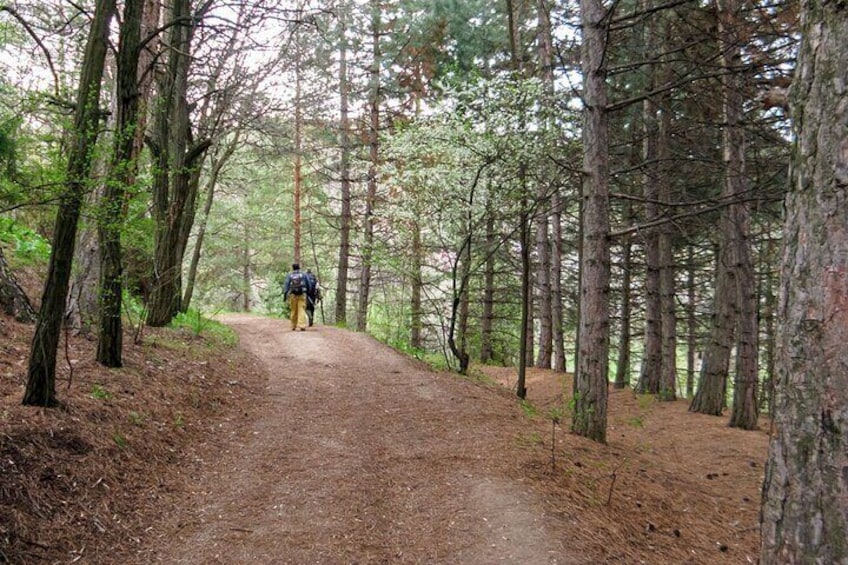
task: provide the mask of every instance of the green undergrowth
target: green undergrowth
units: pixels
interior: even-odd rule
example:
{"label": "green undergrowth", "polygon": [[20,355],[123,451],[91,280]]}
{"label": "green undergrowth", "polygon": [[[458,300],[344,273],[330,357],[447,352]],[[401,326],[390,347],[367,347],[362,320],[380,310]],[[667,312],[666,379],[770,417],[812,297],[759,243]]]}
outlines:
{"label": "green undergrowth", "polygon": [[0,242],[7,248],[11,249],[12,253],[7,258],[12,268],[37,264],[46,263],[49,259],[51,248],[48,240],[30,229],[10,218],[0,217]]}
{"label": "green undergrowth", "polygon": [[233,347],[239,342],[236,334],[230,327],[204,315],[199,310],[189,309],[187,312],[178,314],[171,323],[171,327],[190,331],[193,336],[198,337],[203,337],[210,347],[224,346],[225,347]]}

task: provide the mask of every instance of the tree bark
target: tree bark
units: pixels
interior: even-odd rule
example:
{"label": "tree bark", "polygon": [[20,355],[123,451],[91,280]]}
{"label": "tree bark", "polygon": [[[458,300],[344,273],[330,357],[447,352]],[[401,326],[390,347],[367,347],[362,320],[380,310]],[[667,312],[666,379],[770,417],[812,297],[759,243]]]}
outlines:
{"label": "tree bark", "polygon": [[347,6],[343,3],[339,9],[339,107],[340,129],[339,133],[340,157],[340,189],[341,193],[340,234],[335,301],[335,323],[344,326],[347,320],[347,287],[349,271],[351,217],[351,202],[350,157],[351,153],[349,107],[349,93],[346,32],[347,28]]}
{"label": "tree bark", "polygon": [[697,319],[695,278],[695,271],[694,260],[695,256],[693,247],[690,243],[687,250],[687,298],[686,309],[687,331],[687,362],[686,395],[687,399],[692,399],[694,395],[694,388],[696,368],[697,344]]}
{"label": "tree bark", "polygon": [[[645,282],[645,330],[644,353],[640,376],[634,391],[643,394],[658,394],[660,390],[660,383],[662,371],[662,311],[660,281],[660,227],[652,227],[647,230],[645,238],[646,271]],[[660,214],[659,208],[660,176],[658,156],[659,130],[657,101],[654,95],[644,98],[642,111],[644,132],[643,151],[643,195],[645,202],[645,221],[650,224],[657,221]],[[655,57],[657,27],[653,18],[646,24],[645,39],[645,56],[649,59]],[[656,86],[656,65],[650,65],[647,88],[650,93]]]}
{"label": "tree bark", "polygon": [[730,265],[732,259],[727,247],[724,234],[732,229],[728,206],[722,211],[719,228],[723,240],[716,254],[716,281],[714,286],[713,309],[709,340],[706,344],[696,391],[689,408],[693,412],[720,416],[726,404],[726,385],[730,362],[730,356],[734,333],[734,315],[736,296],[736,288],[735,273]]}
{"label": "tree bark", "polygon": [[369,93],[369,116],[370,120],[369,135],[369,160],[370,160],[366,198],[362,258],[359,295],[357,314],[357,331],[364,332],[367,328],[367,323],[371,278],[374,232],[374,211],[377,189],[377,177],[379,165],[379,137],[380,115],[380,70],[382,63],[382,58],[380,42],[381,32],[381,10],[379,0],[371,0],[372,52]]}
{"label": "tree bark", "polygon": [[193,295],[199,263],[202,254],[208,222],[212,206],[214,202],[215,191],[220,173],[223,168],[235,152],[241,139],[241,130],[237,129],[227,143],[222,153],[212,159],[209,176],[206,182],[206,190],[201,219],[198,227],[189,267],[187,272],[185,290],[181,305],[182,311],[188,311]]}
{"label": "tree bark", "polygon": [[601,0],[581,0],[580,4],[583,39],[582,47],[583,93],[584,98],[582,216],[582,261],[580,292],[580,313],[577,345],[579,353],[574,383],[572,428],[575,433],[601,443],[606,443],[608,383],[610,255],[609,242],[609,194],[608,190],[609,160],[605,57],[608,14]]}
{"label": "tree bark", "polygon": [[[537,181],[537,201],[539,205],[536,211],[536,252],[537,256],[536,285],[538,300],[539,337],[538,341],[539,347],[536,360],[536,367],[550,369],[553,358],[554,316],[553,303],[556,298],[552,293],[551,242],[550,230],[551,214],[551,190],[547,182]],[[540,76],[545,86],[545,96],[542,103],[549,108],[553,103],[553,92],[554,84],[552,70],[553,53],[550,18],[545,0],[537,0],[537,39]],[[544,128],[554,127],[549,122]]]}
{"label": "tree bark", "polygon": [[422,330],[422,320],[423,316],[422,307],[422,291],[423,287],[422,272],[422,260],[423,252],[421,238],[421,226],[417,219],[412,221],[412,270],[410,312],[410,345],[414,348],[418,349],[423,347]]}
{"label": "tree bark", "polygon": [[562,257],[564,253],[562,229],[562,200],[558,190],[552,196],[552,251],[551,274],[552,312],[553,338],[553,370],[559,372],[567,372],[567,360],[565,352],[563,295],[562,284]]}
{"label": "tree bark", "polygon": [[[659,228],[658,238],[660,307],[661,323],[661,362],[659,384],[659,399],[663,401],[674,401],[677,396],[677,324],[675,286],[675,266],[672,224],[668,223]],[[660,107],[661,114],[660,118],[657,156],[660,163],[659,188],[659,197],[664,214],[673,202],[672,188],[670,180],[671,176],[668,165],[671,161],[671,123],[670,96],[662,96]],[[668,82],[665,69],[662,74],[664,85]]]}
{"label": "tree bark", "polygon": [[4,256],[2,247],[0,247],[0,306],[5,314],[9,316],[13,316],[17,321],[29,323],[35,321],[37,316],[26,294],[18,283],[14,275],[10,269]]}
{"label": "tree bark", "polygon": [[480,362],[484,364],[491,363],[494,359],[493,335],[494,323],[494,306],[495,250],[497,246],[495,238],[495,222],[493,212],[487,208],[485,224],[486,228],[485,238],[486,260],[484,269],[481,323],[481,339]]}
{"label": "tree bark", "polygon": [[[732,217],[732,233],[730,243],[734,260],[733,268],[736,273],[737,333],[736,366],[730,422],[730,426],[750,430],[757,429],[758,413],[757,395],[758,381],[758,313],[755,277],[749,244],[749,211],[746,203],[739,201],[730,206],[729,212]],[[748,190],[745,168],[745,135],[743,127],[743,99],[742,80],[737,69],[743,68],[741,45],[741,27],[745,25],[742,4],[736,0],[717,0],[721,62],[724,72],[722,76],[723,100],[725,124],[724,135],[724,150],[726,193],[739,200],[743,199]]]}
{"label": "tree bark", "polygon": [[302,89],[302,58],[300,42],[295,41],[294,50],[295,95],[294,102],[294,177],[293,206],[294,210],[293,227],[293,263],[301,264],[301,230],[302,226],[301,211],[301,205],[303,184],[302,165],[302,130],[303,126]]}
{"label": "tree bark", "polygon": [[89,178],[93,150],[97,139],[100,117],[99,99],[108,41],[109,24],[115,8],[115,0],[97,0],[83,61],[72,135],[73,140],[69,148],[66,186],[60,202],[54,229],[53,243],[41,305],[30,352],[26,388],[22,404],[51,407],[57,404],[55,388],[55,368],[58,345],[68,292],[78,222],[83,198]]}
{"label": "tree bark", "polygon": [[155,163],[153,188],[154,244],[154,262],[152,290],[148,307],[148,326],[166,326],[181,309],[181,284],[182,235],[185,228],[186,211],[191,204],[191,194],[196,168],[211,143],[207,139],[192,145],[187,96],[189,70],[191,59],[191,43],[195,24],[193,19],[189,0],[174,0],[168,14],[169,22],[177,22],[168,29],[168,54],[166,71],[162,73],[158,82],[158,101],[154,116],[154,133],[150,144]]}
{"label": "tree bark", "polygon": [[848,563],[848,371],[848,215],[844,212],[848,196],[848,107],[845,103],[848,80],[848,13],[840,3],[803,0],[801,4],[801,43],[791,95],[794,145],[789,192],[786,200],[783,248],[781,261],[774,419],[763,492],[760,562],[766,565],[789,563]]}
{"label": "tree bark", "polygon": [[[622,389],[630,386],[631,340],[631,316],[632,304],[631,295],[632,273],[632,238],[626,235],[622,245],[622,262],[621,317],[616,375],[614,385],[615,389]],[[628,201],[625,205],[624,217],[629,224],[633,220],[632,207]]]}
{"label": "tree bark", "polygon": [[110,168],[110,181],[106,184],[98,226],[101,256],[97,361],[107,367],[121,367],[123,337],[122,318],[122,264],[121,231],[124,220],[124,210],[127,188],[135,182],[136,170],[135,133],[139,107],[138,70],[143,10],[143,0],[125,0],[120,32],[117,71],[117,117],[112,160]]}

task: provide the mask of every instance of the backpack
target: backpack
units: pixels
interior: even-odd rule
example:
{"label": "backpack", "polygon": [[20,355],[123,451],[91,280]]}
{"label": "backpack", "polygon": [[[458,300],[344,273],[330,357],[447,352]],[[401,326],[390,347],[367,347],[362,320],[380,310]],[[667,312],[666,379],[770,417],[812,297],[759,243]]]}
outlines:
{"label": "backpack", "polygon": [[305,279],[304,274],[300,272],[293,272],[290,277],[289,282],[289,293],[295,295],[300,295],[305,292],[307,287],[307,283]]}
{"label": "backpack", "polygon": [[309,286],[307,294],[311,298],[315,299],[320,293],[317,282],[317,277],[313,273],[307,272],[306,277],[308,280]]}

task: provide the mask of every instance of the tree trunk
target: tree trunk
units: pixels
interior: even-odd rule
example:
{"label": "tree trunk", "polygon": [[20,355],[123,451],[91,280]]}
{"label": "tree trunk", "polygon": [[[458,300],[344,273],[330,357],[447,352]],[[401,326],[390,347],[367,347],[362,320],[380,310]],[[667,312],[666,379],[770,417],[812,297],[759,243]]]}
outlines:
{"label": "tree trunk", "polygon": [[[66,325],[76,333],[88,336],[94,335],[97,330],[96,324],[98,313],[100,268],[101,260],[99,239],[96,226],[84,224],[79,230],[75,251],[73,275],[69,285],[69,291],[66,308]],[[98,201],[102,198],[102,194],[99,191],[86,195],[84,207],[90,206],[94,209],[99,205]]]}
{"label": "tree trunk", "polygon": [[[518,180],[522,196],[521,201],[520,227],[521,281],[521,314],[518,371],[516,390],[517,396],[523,400],[526,396],[526,367],[533,364],[533,341],[531,333],[531,320],[532,296],[530,278],[530,231],[529,204],[527,194],[527,175],[526,164],[522,162],[519,166]],[[508,31],[512,72],[517,78],[522,71],[521,58],[519,51],[520,31],[515,11],[515,5],[513,0],[506,0]],[[521,124],[524,125],[524,117]]]}
{"label": "tree trunk", "polygon": [[210,143],[207,139],[190,146],[191,130],[187,97],[188,76],[191,59],[191,42],[195,24],[192,18],[189,0],[174,0],[168,14],[170,22],[181,22],[168,28],[168,45],[167,69],[161,76],[158,85],[158,105],[154,113],[155,123],[151,148],[156,164],[153,183],[154,255],[153,286],[148,307],[148,326],[166,326],[181,309],[181,261],[184,250],[181,246],[186,219],[186,211],[191,204],[197,166]]}
{"label": "tree trunk", "polygon": [[23,404],[49,407],[57,404],[55,389],[55,366],[62,321],[64,316],[81,205],[89,177],[92,155],[99,130],[99,99],[108,41],[109,24],[115,8],[115,0],[97,0],[83,61],[72,135],[73,139],[69,149],[66,186],[60,202],[54,228],[53,243],[41,305],[29,357],[27,381]]}
{"label": "tree trunk", "polygon": [[7,316],[13,316],[17,321],[29,323],[35,321],[37,316],[27,296],[18,283],[14,275],[7,264],[2,247],[0,247],[0,307]]}
{"label": "tree trunk", "polygon": [[[553,313],[552,309],[554,297],[552,293],[551,245],[550,228],[551,204],[551,189],[547,182],[537,181],[537,201],[539,205],[536,211],[536,252],[537,256],[536,285],[538,300],[539,337],[538,341],[539,347],[535,365],[540,368],[550,369],[553,357]],[[539,74],[545,86],[545,96],[542,103],[549,108],[553,103],[553,91],[554,85],[552,71],[553,51],[549,13],[545,0],[537,0],[537,36],[539,68]],[[545,128],[551,128],[554,124],[546,123]]]}
{"label": "tree trunk", "polygon": [[[462,289],[459,295],[459,307],[457,327],[459,359],[460,363],[459,372],[466,375],[469,366],[470,358],[468,351],[469,300],[470,290],[469,286],[472,268],[471,232],[467,234],[465,250],[460,259],[460,270],[462,283],[460,288]],[[472,228],[470,218],[467,226],[469,230]]]}
{"label": "tree trunk", "polygon": [[341,5],[339,9],[339,94],[340,130],[339,134],[340,156],[340,188],[341,194],[340,235],[335,302],[335,323],[344,326],[347,320],[347,290],[350,250],[351,212],[350,161],[351,150],[349,110],[349,92],[347,58],[347,42],[346,37],[347,23],[347,5]]}
{"label": "tree trunk", "polygon": [[495,238],[495,223],[493,211],[487,209],[485,222],[486,228],[485,242],[486,248],[486,259],[483,280],[484,284],[482,302],[481,327],[481,339],[480,362],[484,364],[491,363],[494,359],[493,339],[494,319],[494,300],[495,252],[497,245]]}
{"label": "tree trunk", "polygon": [[[548,214],[549,206],[545,205],[537,210],[536,223],[536,252],[537,256],[536,269],[536,283],[534,287],[537,293],[538,301],[538,308],[537,313],[539,324],[538,350],[536,360],[536,367],[550,370],[552,359],[552,342],[553,336],[551,307],[552,308],[550,260],[550,243]],[[547,188],[544,184],[538,189],[537,198],[548,200]]]}
{"label": "tree trunk", "polygon": [[366,199],[360,287],[357,315],[357,331],[364,332],[367,328],[367,322],[370,288],[374,233],[374,211],[377,189],[377,178],[379,162],[380,88],[381,49],[380,45],[381,29],[381,10],[379,0],[371,0],[372,34],[373,49],[370,73],[369,99],[369,114],[370,118],[369,137],[369,157],[370,161]]}
{"label": "tree trunk", "polygon": [[[662,310],[660,280],[661,262],[659,244],[660,228],[652,227],[647,230],[645,238],[646,271],[645,284],[645,330],[644,353],[640,376],[635,388],[636,392],[643,394],[658,394],[660,390],[660,383],[662,371]],[[645,202],[645,221],[650,224],[656,221],[660,214],[659,208],[660,174],[658,156],[659,133],[658,108],[655,96],[649,96],[644,100],[642,113],[644,126],[643,157],[643,195]],[[650,59],[656,56],[655,39],[657,28],[654,17],[646,24],[645,56]],[[656,65],[650,66],[647,87],[650,92],[656,85]]]}
{"label": "tree trunk", "polygon": [[552,245],[551,278],[553,338],[553,370],[559,372],[565,372],[567,368],[564,339],[564,319],[562,281],[562,257],[564,252],[562,230],[562,200],[558,191],[552,195]]}
{"label": "tree trunk", "polygon": [[724,150],[726,193],[738,200],[729,207],[732,218],[732,234],[731,243],[734,260],[733,268],[735,272],[737,309],[737,351],[734,390],[730,421],[730,426],[751,430],[757,428],[758,406],[756,399],[758,383],[758,314],[755,278],[749,246],[749,215],[747,203],[739,201],[746,197],[748,189],[745,171],[745,137],[743,121],[743,98],[742,81],[738,69],[743,68],[741,28],[744,24],[741,4],[736,0],[717,0],[722,75],[723,100],[725,124],[724,135]]}
{"label": "tree trunk", "polygon": [[[467,352],[464,333],[463,323],[467,323],[467,301],[464,297],[468,292],[468,286],[470,275],[470,259],[471,253],[470,249],[473,226],[470,221],[466,225],[467,235],[462,242],[452,269],[452,278],[453,294],[447,340],[451,352],[459,362],[458,373],[466,374],[470,361],[470,357]],[[473,190],[470,200],[473,204]]]}
{"label": "tree trunk", "polygon": [[693,245],[689,244],[687,252],[687,301],[686,306],[687,328],[687,362],[686,395],[687,399],[692,399],[694,395],[695,370],[695,364],[697,352],[697,323],[696,294],[695,281],[696,283],[694,261],[695,257]]}
{"label": "tree trunk", "polygon": [[609,157],[605,59],[608,13],[601,0],[581,0],[580,4],[583,38],[581,53],[583,76],[584,126],[583,131],[582,244],[580,296],[580,315],[577,345],[579,353],[574,383],[572,429],[577,434],[602,443],[606,441],[609,334],[609,296],[610,274],[608,166]]}
{"label": "tree trunk", "polygon": [[247,223],[243,223],[244,233],[244,238],[243,242],[241,271],[242,279],[242,303],[241,307],[243,312],[250,312],[251,284],[251,253],[250,242]]}
{"label": "tree trunk", "polygon": [[[622,243],[622,266],[621,317],[616,375],[614,385],[615,389],[622,389],[630,386],[631,309],[632,310],[631,292],[632,276],[631,270],[632,254],[632,240],[628,235]],[[625,205],[624,217],[628,224],[633,220],[632,207],[629,201]]]}
{"label": "tree trunk", "polygon": [[423,252],[421,238],[421,228],[420,224],[417,220],[413,220],[412,231],[413,231],[412,248],[412,274],[411,289],[410,312],[410,343],[411,347],[418,349],[423,348],[422,331],[422,290],[423,286],[422,275],[422,260]]}
{"label": "tree trunk", "polygon": [[294,184],[293,203],[294,212],[293,227],[293,262],[300,264],[301,260],[301,228],[302,170],[302,133],[303,123],[301,53],[300,42],[295,41],[294,50],[295,95],[294,102]]}
{"label": "tree trunk", "polygon": [[528,202],[524,199],[522,205],[520,236],[520,246],[522,274],[521,281],[521,298],[522,302],[521,317],[521,337],[518,373],[516,388],[516,393],[519,398],[524,399],[527,393],[526,382],[526,366],[532,366],[533,358],[533,342],[531,325],[533,300],[531,290],[530,267],[530,256],[531,252],[530,239],[530,222],[527,212]]}
{"label": "tree trunk", "polygon": [[123,337],[122,318],[122,268],[121,232],[124,221],[124,211],[127,187],[134,185],[136,173],[135,133],[139,108],[138,69],[143,9],[143,0],[125,0],[120,32],[117,71],[117,110],[116,127],[110,175],[111,182],[106,184],[98,228],[101,254],[99,320],[97,361],[107,367],[121,367]]}
{"label": "tree trunk", "polygon": [[719,227],[722,240],[716,259],[716,280],[714,288],[713,309],[709,341],[706,345],[696,392],[688,410],[694,412],[720,416],[725,406],[726,385],[730,362],[730,355],[734,333],[734,315],[736,296],[736,287],[735,274],[730,265],[732,260],[725,241],[727,232],[732,229],[729,206],[722,211]]}
{"label": "tree trunk", "polygon": [[786,200],[783,251],[781,260],[774,420],[763,490],[761,564],[766,565],[789,563],[848,563],[848,370],[848,215],[844,212],[848,196],[848,110],[845,87],[848,82],[848,13],[841,4],[804,0],[801,5],[801,45],[791,95],[794,145],[789,194]]}
{"label": "tree trunk", "polygon": [[186,279],[185,291],[182,300],[181,307],[184,312],[189,309],[193,295],[199,263],[202,253],[209,217],[214,200],[215,191],[221,170],[233,155],[239,144],[241,137],[241,130],[236,130],[221,155],[212,159],[209,176],[206,182],[206,193],[200,223],[198,227],[191,259]]}
{"label": "tree trunk", "polygon": [[[668,223],[660,227],[658,237],[660,309],[661,317],[661,370],[659,382],[659,399],[663,401],[674,401],[677,395],[677,323],[675,289],[675,267],[672,224]],[[670,180],[671,176],[668,165],[671,161],[671,123],[670,96],[662,96],[657,155],[660,162],[659,189],[659,200],[666,211],[674,201]],[[667,64],[663,64],[663,85],[671,81],[666,77]]]}
{"label": "tree trunk", "polygon": [[760,400],[760,410],[772,414],[773,408],[773,389],[775,370],[776,346],[776,338],[775,334],[776,322],[775,318],[776,298],[774,291],[775,281],[774,272],[771,267],[773,258],[777,255],[774,252],[773,240],[769,240],[766,252],[766,260],[761,268],[765,272],[763,284],[764,288],[763,295],[763,311],[762,318],[765,323],[765,342],[764,346],[765,366],[765,379],[762,386],[763,393]]}

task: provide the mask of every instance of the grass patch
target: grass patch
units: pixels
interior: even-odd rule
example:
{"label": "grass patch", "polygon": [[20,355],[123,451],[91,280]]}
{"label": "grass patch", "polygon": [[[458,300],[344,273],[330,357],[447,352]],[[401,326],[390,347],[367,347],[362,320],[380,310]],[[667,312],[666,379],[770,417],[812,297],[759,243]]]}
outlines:
{"label": "grass patch", "polygon": [[203,316],[201,312],[190,308],[187,312],[178,314],[171,323],[171,327],[179,329],[187,329],[196,337],[203,337],[209,340],[211,348],[217,345],[231,347],[235,346],[238,342],[237,334],[229,327],[211,318]]}
{"label": "grass patch", "polygon": [[95,384],[92,389],[90,396],[95,399],[102,400],[109,400],[112,396],[101,384]]}

